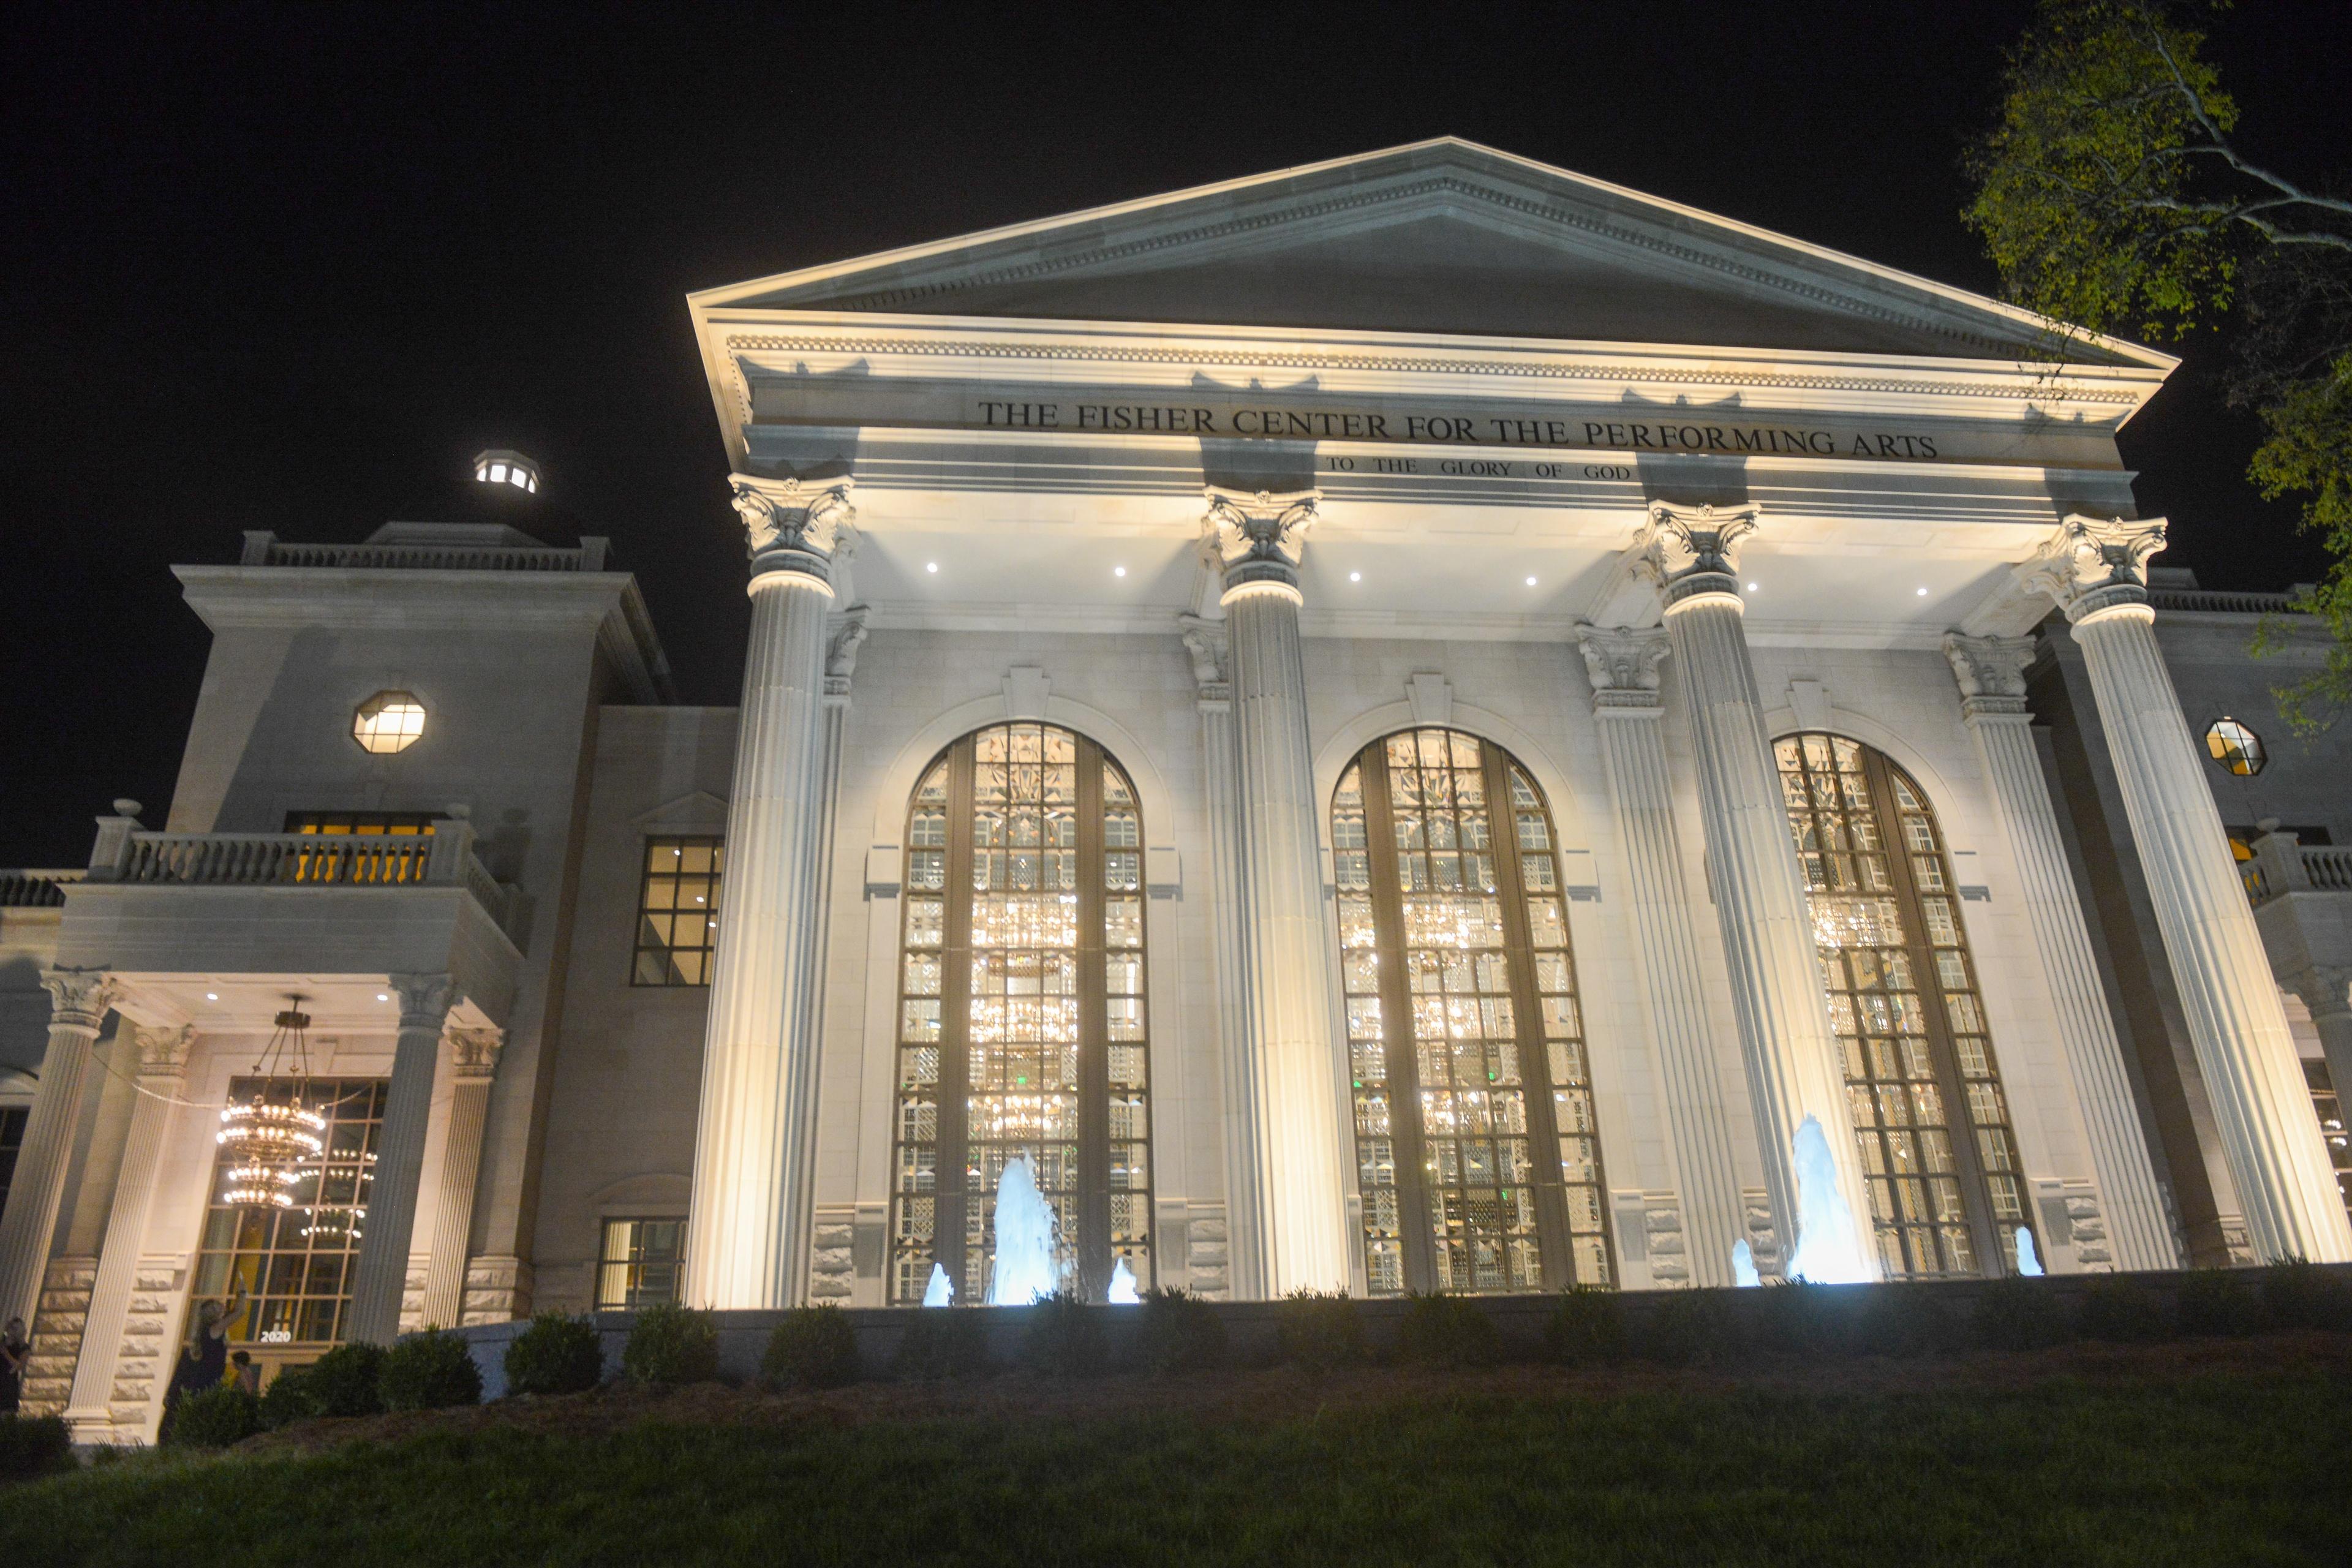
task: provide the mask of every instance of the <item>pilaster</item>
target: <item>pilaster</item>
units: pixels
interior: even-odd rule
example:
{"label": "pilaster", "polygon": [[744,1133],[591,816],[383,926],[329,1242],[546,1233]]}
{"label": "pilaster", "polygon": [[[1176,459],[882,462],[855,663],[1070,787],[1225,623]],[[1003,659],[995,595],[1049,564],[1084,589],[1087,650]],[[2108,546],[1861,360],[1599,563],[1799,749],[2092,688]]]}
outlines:
{"label": "pilaster", "polygon": [[2179,1259],[2145,1140],[2116,1031],[2075,891],[2056,814],[2031,733],[2024,673],[2034,658],[2033,638],[1977,638],[1952,633],[1942,647],[1954,672],[1965,718],[2018,871],[2025,907],[2056,1016],[2060,1043],[2083,1121],[2116,1265],[2129,1271],[2179,1267]]}
{"label": "pilaster", "polygon": [[462,1320],[473,1209],[481,1158],[488,1098],[505,1041],[504,1030],[452,1028],[447,1031],[452,1089],[443,1146],[441,1177],[429,1235],[427,1268],[421,1307],[422,1322],[428,1327],[457,1327]]}
{"label": "pilaster", "polygon": [[118,1037],[136,1042],[137,1094],[116,1180],[66,1415],[78,1441],[105,1443],[144,1439],[146,1416],[164,1357],[152,1321],[129,1332],[161,1162],[175,1124],[194,1033],[192,1026],[161,1028],[125,1026]]}
{"label": "pilaster", "polygon": [[[1213,943],[1218,994],[1218,1056],[1223,1111],[1226,1201],[1214,1221],[1195,1211],[1187,1225],[1189,1288],[1202,1295],[1250,1300],[1267,1294],[1259,1220],[1265,1200],[1258,1185],[1262,1133],[1247,1043],[1249,1022],[1245,1000],[1247,965],[1240,913],[1244,878],[1229,633],[1224,620],[1189,614],[1179,616],[1179,631],[1195,678],[1202,733],[1204,806],[1212,864],[1209,884]],[[1213,1247],[1202,1244],[1212,1228],[1217,1233]]]}
{"label": "pilaster", "polygon": [[2035,559],[2017,570],[2021,584],[2048,594],[2066,615],[2084,654],[2134,840],[2252,1248],[2264,1260],[2352,1261],[2352,1235],[2310,1102],[2276,984],[2189,730],[2154,633],[2143,568],[2167,542],[2164,521],[2106,520],[2070,515]]}
{"label": "pilaster", "polygon": [[33,1322],[71,1158],[75,1127],[94,1041],[120,991],[112,976],[102,969],[54,968],[41,977],[51,1000],[51,1013],[37,1091],[26,1123],[0,1226],[0,1322],[17,1316]]}
{"label": "pilaster", "polygon": [[352,1287],[344,1339],[389,1346],[400,1332],[441,1036],[450,1009],[458,999],[450,974],[434,973],[393,974],[388,980],[400,1009],[393,1068],[378,1137],[364,1229],[352,1270]]}
{"label": "pilaster", "polygon": [[[1704,1002],[1705,984],[1683,877],[1683,860],[1661,728],[1661,669],[1671,647],[1665,630],[1608,630],[1588,626],[1580,629],[1579,647],[1591,679],[1601,743],[1627,878],[1634,951],[1651,1035],[1655,1046],[1680,1201],[1679,1237],[1686,1250],[1689,1284],[1730,1286],[1731,1250],[1741,1233],[1739,1184]],[[1664,1210],[1647,1194],[1643,1201],[1643,1236]]]}

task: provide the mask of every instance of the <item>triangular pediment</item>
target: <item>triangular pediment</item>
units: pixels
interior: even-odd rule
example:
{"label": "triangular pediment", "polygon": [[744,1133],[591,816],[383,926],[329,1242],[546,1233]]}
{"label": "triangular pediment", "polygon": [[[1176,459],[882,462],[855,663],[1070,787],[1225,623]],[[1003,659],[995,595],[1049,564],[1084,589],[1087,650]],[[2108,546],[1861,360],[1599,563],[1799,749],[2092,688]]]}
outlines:
{"label": "triangular pediment", "polygon": [[[1459,140],[1444,139],[797,272],[697,295],[698,309],[764,309],[1342,330],[2006,360],[2047,355],[2053,341],[2046,322],[1999,301]],[[2170,358],[2126,343],[2072,336],[2066,357],[2095,363],[2170,366]]]}

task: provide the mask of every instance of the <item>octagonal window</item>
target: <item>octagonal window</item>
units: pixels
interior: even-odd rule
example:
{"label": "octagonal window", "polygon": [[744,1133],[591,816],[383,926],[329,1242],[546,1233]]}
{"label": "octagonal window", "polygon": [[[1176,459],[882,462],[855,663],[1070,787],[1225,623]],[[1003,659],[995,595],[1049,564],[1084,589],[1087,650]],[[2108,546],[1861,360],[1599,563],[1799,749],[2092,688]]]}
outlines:
{"label": "octagonal window", "polygon": [[356,709],[352,729],[355,741],[371,753],[386,754],[399,752],[415,742],[425,729],[425,710],[417,699],[407,691],[388,690],[377,693]]}
{"label": "octagonal window", "polygon": [[2210,758],[2226,771],[2238,776],[2250,776],[2259,773],[2267,763],[2266,753],[2261,738],[2249,728],[2232,718],[2225,716],[2214,721],[2205,732],[2205,742]]}

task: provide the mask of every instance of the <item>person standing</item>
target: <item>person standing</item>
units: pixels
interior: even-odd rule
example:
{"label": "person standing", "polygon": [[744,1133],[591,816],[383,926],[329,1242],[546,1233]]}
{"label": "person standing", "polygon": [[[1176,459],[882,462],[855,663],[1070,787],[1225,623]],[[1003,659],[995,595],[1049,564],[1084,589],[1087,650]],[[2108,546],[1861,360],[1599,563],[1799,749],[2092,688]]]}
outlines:
{"label": "person standing", "polygon": [[24,1319],[13,1316],[0,1331],[0,1415],[14,1415],[19,1409],[22,1376],[30,1352]]}
{"label": "person standing", "polygon": [[228,1302],[206,1301],[198,1306],[194,1343],[183,1349],[167,1389],[161,1431],[169,1429],[182,1398],[213,1387],[222,1383],[228,1363],[227,1337],[242,1314],[247,1301],[241,1283]]}

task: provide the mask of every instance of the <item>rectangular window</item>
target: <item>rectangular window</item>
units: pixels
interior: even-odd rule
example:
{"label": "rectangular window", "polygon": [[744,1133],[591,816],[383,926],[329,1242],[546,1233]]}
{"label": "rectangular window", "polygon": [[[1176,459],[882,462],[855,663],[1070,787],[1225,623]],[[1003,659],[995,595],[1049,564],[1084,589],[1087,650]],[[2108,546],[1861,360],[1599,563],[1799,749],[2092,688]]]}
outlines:
{"label": "rectangular window", "polygon": [[[300,1179],[289,1189],[293,1205],[278,1210],[224,1204],[225,1174],[236,1156],[227,1145],[216,1154],[193,1291],[195,1300],[224,1300],[241,1291],[252,1305],[230,1325],[229,1342],[325,1348],[340,1342],[365,1215],[373,1165],[388,1080],[378,1079],[311,1079],[306,1084],[302,1103],[326,1119],[321,1153],[302,1166]],[[288,1081],[239,1078],[229,1085],[230,1100],[246,1100],[267,1088],[280,1100],[293,1088]]]}
{"label": "rectangular window", "polygon": [[646,839],[631,984],[646,986],[706,986],[710,984],[723,879],[724,841],[719,836],[653,837]]}
{"label": "rectangular window", "polygon": [[29,1114],[29,1108],[24,1107],[0,1108],[0,1211],[5,1211],[8,1193]]}
{"label": "rectangular window", "polygon": [[595,1304],[598,1310],[628,1310],[679,1299],[686,1224],[684,1217],[610,1219],[604,1223]]}

